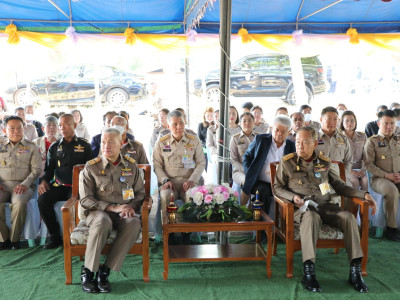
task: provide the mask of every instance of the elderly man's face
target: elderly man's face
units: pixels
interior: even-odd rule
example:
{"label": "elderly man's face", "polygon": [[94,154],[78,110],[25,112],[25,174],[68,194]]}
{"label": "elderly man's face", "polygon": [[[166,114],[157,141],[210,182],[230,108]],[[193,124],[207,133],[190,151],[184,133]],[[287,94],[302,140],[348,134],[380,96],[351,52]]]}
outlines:
{"label": "elderly man's face", "polygon": [[14,143],[21,141],[24,135],[24,128],[22,123],[18,120],[9,120],[6,126],[6,134],[10,141]]}
{"label": "elderly man's face", "polygon": [[285,140],[287,137],[289,133],[289,128],[286,127],[280,124],[274,124],[272,132],[272,136],[276,144],[282,144]]}
{"label": "elderly man's face", "polygon": [[316,147],[318,143],[318,141],[314,141],[310,133],[304,130],[298,133],[296,137],[296,152],[298,156],[304,159],[308,159],[312,156],[313,152]]}
{"label": "elderly man's face", "polygon": [[395,127],[395,118],[393,118],[388,116],[384,116],[380,118],[378,122],[379,129],[382,134],[386,136],[390,136],[393,134]]}
{"label": "elderly man's face", "polygon": [[116,116],[111,120],[110,125],[110,127],[120,126],[124,128],[124,133],[126,132],[128,128],[126,119],[122,117]]}
{"label": "elderly man's face", "polygon": [[111,159],[115,159],[119,154],[123,144],[122,140],[117,134],[109,133],[104,133],[103,135],[102,133],[101,145],[101,149],[102,153],[106,158]]}
{"label": "elderly man's face", "polygon": [[296,114],[293,114],[291,119],[292,121],[292,129],[295,133],[296,132],[301,128],[304,126],[304,119],[302,115],[303,114],[298,113],[294,113]]}
{"label": "elderly man's face", "polygon": [[183,137],[185,127],[185,123],[183,117],[171,117],[170,121],[168,123],[168,127],[170,130],[174,138],[179,140],[180,139]]}

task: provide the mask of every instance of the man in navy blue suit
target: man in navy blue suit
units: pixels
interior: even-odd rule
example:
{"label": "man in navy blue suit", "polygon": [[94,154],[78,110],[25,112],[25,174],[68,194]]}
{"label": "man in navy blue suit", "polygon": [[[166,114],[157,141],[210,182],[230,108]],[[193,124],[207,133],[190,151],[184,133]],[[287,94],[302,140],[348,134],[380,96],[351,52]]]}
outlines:
{"label": "man in navy blue suit", "polygon": [[255,194],[257,190],[259,193],[259,199],[264,205],[264,210],[268,215],[273,198],[271,186],[270,169],[270,162],[279,161],[284,155],[295,152],[295,143],[287,138],[291,126],[291,122],[290,118],[284,115],[278,115],[273,122],[272,134],[263,134],[257,135],[243,156],[243,163],[245,174],[245,182],[242,187],[241,204],[246,204],[250,194]]}

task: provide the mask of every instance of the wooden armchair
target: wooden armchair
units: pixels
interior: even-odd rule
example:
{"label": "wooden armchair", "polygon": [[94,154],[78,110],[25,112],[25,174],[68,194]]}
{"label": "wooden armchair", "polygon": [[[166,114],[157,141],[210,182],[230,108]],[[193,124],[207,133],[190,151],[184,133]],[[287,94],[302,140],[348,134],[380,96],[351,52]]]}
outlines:
{"label": "wooden armchair", "polygon": [[[86,250],[86,244],[71,244],[71,235],[80,222],[78,214],[79,196],[79,177],[80,171],[84,168],[84,164],[74,166],[73,173],[73,177],[72,196],[64,205],[61,209],[63,217],[63,233],[64,255],[64,262],[66,278],[65,284],[70,285],[72,282],[72,256],[79,256],[82,261]],[[150,165],[138,165],[138,167],[144,171],[144,182],[146,195],[141,209],[142,229],[142,241],[139,243],[135,243],[128,253],[132,254],[143,255],[143,280],[148,283],[149,279],[148,273],[149,271],[149,231],[148,224],[149,212],[151,208],[152,202],[150,195],[151,171]],[[111,244],[106,244],[101,254],[108,254]]]}
{"label": "wooden armchair", "polygon": [[[275,205],[275,233],[286,245],[286,255],[287,267],[286,278],[293,278],[293,260],[294,252],[301,250],[301,243],[299,234],[295,234],[296,229],[294,222],[294,204],[286,199],[279,198],[274,193]],[[362,275],[367,276],[368,242],[368,233],[369,223],[368,219],[369,215],[369,207],[368,203],[358,198],[353,197],[350,206],[348,210],[357,218],[357,213],[359,212],[361,221],[360,236],[361,247],[364,255],[361,265]],[[317,248],[335,248],[334,254],[339,253],[339,248],[344,248],[343,232],[342,234],[339,229],[330,227],[324,224],[320,232],[320,237],[317,242]],[[271,178],[272,192],[274,181],[275,181],[276,171],[279,162],[270,163],[271,173]],[[341,178],[344,182],[346,182],[344,164],[338,161],[332,161],[333,164],[338,164]],[[325,237],[321,238],[323,234],[321,233],[322,229],[331,233],[331,234],[325,234]],[[276,255],[276,239],[274,239],[274,255]],[[342,207],[344,203],[344,197],[341,197]]]}

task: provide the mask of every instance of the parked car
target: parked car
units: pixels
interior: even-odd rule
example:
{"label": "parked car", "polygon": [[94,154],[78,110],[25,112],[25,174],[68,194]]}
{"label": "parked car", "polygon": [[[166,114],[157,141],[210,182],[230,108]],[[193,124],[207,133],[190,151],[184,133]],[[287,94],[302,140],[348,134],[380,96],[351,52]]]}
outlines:
{"label": "parked car", "polygon": [[[234,64],[230,72],[230,92],[232,96],[281,97],[289,104],[295,104],[295,100],[294,89],[292,81],[292,75],[289,58],[288,56],[279,54],[260,54],[256,55],[251,55],[244,57]],[[323,93],[326,87],[324,79],[323,67],[318,57],[301,58],[305,82],[306,89],[308,96],[308,102],[310,102],[315,94]],[[208,102],[219,102],[219,90],[220,70],[215,70],[208,73],[205,78],[206,91]],[[194,83],[195,93],[201,93],[202,87],[202,79],[197,79]]]}
{"label": "parked car", "polygon": [[125,72],[114,67],[106,66],[100,66],[96,67],[92,65],[81,65],[79,66],[71,66],[44,78],[36,79],[30,82],[31,95],[28,98],[28,88],[26,83],[17,84],[17,86],[6,91],[15,105],[23,106],[34,101],[47,100],[50,104],[83,103],[91,104],[95,102],[95,74],[98,74],[99,93],[103,101],[113,105],[122,105],[126,103],[130,100],[137,100],[147,94],[146,85],[137,75]]}

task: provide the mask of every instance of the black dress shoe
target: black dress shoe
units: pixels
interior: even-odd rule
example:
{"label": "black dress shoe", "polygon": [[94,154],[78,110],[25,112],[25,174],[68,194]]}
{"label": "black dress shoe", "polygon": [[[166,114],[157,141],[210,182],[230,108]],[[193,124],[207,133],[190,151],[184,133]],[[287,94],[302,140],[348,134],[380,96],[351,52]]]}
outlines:
{"label": "black dress shoe", "polygon": [[63,244],[63,241],[61,237],[59,236],[57,237],[51,237],[49,241],[43,246],[43,249],[53,249],[57,248]]}
{"label": "black dress shoe", "polygon": [[314,263],[310,260],[308,260],[303,263],[303,274],[302,283],[307,290],[314,292],[321,292],[322,290],[317,280],[316,279],[315,274]]}
{"label": "black dress shoe", "polygon": [[84,292],[91,293],[97,293],[98,291],[97,283],[95,280],[94,276],[95,276],[94,272],[92,272],[87,268],[84,266],[82,266],[81,271],[81,281],[82,289]]}
{"label": "black dress shoe", "polygon": [[96,274],[96,279],[99,292],[103,293],[107,293],[111,292],[111,286],[108,279],[110,273],[110,269],[106,266],[105,265],[101,265],[98,272]]}
{"label": "black dress shoe", "polygon": [[21,245],[20,241],[16,242],[11,242],[10,244],[11,250],[16,250],[21,249]]}
{"label": "black dress shoe", "polygon": [[354,259],[351,263],[350,268],[349,283],[353,286],[355,290],[362,293],[369,292],[369,290],[367,286],[363,280],[361,272],[361,259]]}
{"label": "black dress shoe", "polygon": [[386,234],[388,239],[390,240],[399,242],[400,240],[400,234],[397,230],[396,228],[387,227],[387,229]]}
{"label": "black dress shoe", "polygon": [[10,248],[10,244],[11,244],[10,240],[6,240],[5,242],[0,242],[0,250],[10,249],[8,248]]}

